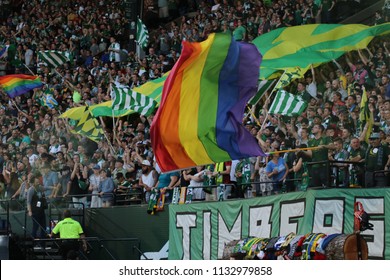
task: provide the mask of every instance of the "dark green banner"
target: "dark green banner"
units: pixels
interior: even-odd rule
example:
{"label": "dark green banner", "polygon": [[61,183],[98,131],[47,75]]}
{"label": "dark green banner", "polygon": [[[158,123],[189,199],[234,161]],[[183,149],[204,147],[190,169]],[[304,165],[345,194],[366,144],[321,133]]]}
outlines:
{"label": "dark green banner", "polygon": [[384,230],[390,227],[390,218],[388,214],[390,210],[390,189],[329,189],[327,190],[310,190],[306,192],[298,192],[259,198],[255,198],[243,200],[203,203],[196,203],[180,205],[171,205],[169,211],[169,259],[217,259],[221,257],[225,243],[250,236],[265,237],[283,236],[291,232],[299,234],[304,234],[312,232],[329,234],[336,233],[343,233],[348,234],[353,233],[354,213],[354,203],[360,201],[371,218],[370,223],[374,224],[374,230],[362,232],[368,244],[370,259],[390,259],[390,232]]}

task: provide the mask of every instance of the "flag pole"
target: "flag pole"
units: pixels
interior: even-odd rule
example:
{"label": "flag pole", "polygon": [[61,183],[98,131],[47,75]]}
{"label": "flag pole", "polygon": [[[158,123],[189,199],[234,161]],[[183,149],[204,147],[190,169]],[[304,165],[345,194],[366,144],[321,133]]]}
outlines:
{"label": "flag pole", "polygon": [[323,147],[315,146],[317,147],[298,148],[285,150],[275,151],[270,152],[267,154],[276,154],[289,152],[304,151],[320,149]]}
{"label": "flag pole", "polygon": [[[275,81],[274,79],[272,82],[265,91],[266,92],[274,85]],[[252,105],[252,107],[256,106],[263,98],[264,94],[256,103]]]}
{"label": "flag pole", "polygon": [[105,129],[102,128],[103,134],[105,137],[110,147],[113,154],[114,154],[115,156],[116,152],[111,142],[106,134]]}
{"label": "flag pole", "polygon": [[[266,98],[265,104],[267,104],[267,102],[271,97],[272,95],[275,91],[276,86],[278,85],[281,79],[286,72],[286,70],[285,70],[278,80],[278,81],[273,88],[270,94],[267,99]],[[265,118],[263,124],[261,126],[260,130],[261,132],[264,128],[266,122],[268,118],[269,112],[269,110],[267,109]]]}
{"label": "flag pole", "polygon": [[31,74],[35,76],[36,75],[27,65],[23,63],[23,67],[24,65],[25,67]]}
{"label": "flag pole", "polygon": [[[253,104],[251,108],[250,108],[247,103],[247,105],[248,111],[249,109],[249,114],[254,118],[259,127],[263,127],[262,126],[259,121],[258,118],[256,118],[254,110],[257,104],[262,100],[264,95],[260,98],[259,98],[255,104]],[[272,81],[272,82],[265,91],[266,92],[272,87],[275,82],[275,80]]]}
{"label": "flag pole", "polygon": [[[113,139],[116,139],[116,128],[114,112],[113,106],[111,107],[112,111],[112,115],[113,131]],[[110,95],[112,92],[112,87],[113,79],[110,72],[109,74],[110,83],[109,85],[109,89]],[[111,100],[112,100],[112,96],[111,95]]]}

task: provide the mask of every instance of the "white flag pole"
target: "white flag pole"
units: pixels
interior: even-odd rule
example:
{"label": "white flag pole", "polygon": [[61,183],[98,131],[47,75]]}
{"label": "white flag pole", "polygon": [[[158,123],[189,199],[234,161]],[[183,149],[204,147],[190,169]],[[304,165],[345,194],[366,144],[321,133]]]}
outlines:
{"label": "white flag pole", "polygon": [[[266,105],[267,103],[271,97],[272,95],[275,91],[276,86],[278,85],[281,79],[286,72],[285,70],[283,73],[278,80],[278,81],[273,88],[270,94],[266,100],[265,103]],[[266,111],[266,115],[262,125],[260,129],[260,131],[263,130],[264,127],[269,115],[269,110],[267,107]]]}

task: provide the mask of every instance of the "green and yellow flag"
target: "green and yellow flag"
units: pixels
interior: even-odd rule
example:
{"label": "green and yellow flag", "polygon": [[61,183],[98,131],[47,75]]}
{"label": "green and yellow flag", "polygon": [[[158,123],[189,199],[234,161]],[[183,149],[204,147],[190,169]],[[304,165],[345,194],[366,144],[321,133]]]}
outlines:
{"label": "green and yellow flag", "polygon": [[364,87],[360,105],[360,113],[359,117],[361,124],[361,131],[363,131],[363,130],[367,123],[368,123],[368,127],[366,132],[365,139],[366,143],[369,143],[369,139],[371,132],[373,128],[373,122],[374,124],[373,116],[370,111],[368,107],[368,99],[367,95],[366,90]]}
{"label": "green and yellow flag", "polygon": [[104,135],[102,134],[104,133],[101,127],[98,122],[93,116],[87,106],[85,106],[84,110],[81,117],[78,122],[74,128],[71,132],[74,133],[80,134],[87,137],[93,141],[98,142],[102,140]]}
{"label": "green and yellow flag", "polygon": [[253,42],[263,56],[262,62],[260,68],[260,79],[266,79],[275,78],[275,74],[280,71],[290,71],[291,68],[299,67],[303,70],[309,69],[311,63],[315,66],[338,58],[346,52],[365,48],[375,36],[383,35],[390,32],[390,23],[387,23],[374,26],[368,26],[360,24],[312,24],[299,26],[279,28],[256,38]]}

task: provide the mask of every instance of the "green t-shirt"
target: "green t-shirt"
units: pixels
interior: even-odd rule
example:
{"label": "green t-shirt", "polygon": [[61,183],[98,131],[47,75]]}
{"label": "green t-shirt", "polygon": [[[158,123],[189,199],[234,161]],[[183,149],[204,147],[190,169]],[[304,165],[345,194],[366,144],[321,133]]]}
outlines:
{"label": "green t-shirt", "polygon": [[[248,158],[240,160],[240,161],[236,166],[235,172],[236,174],[237,183],[239,184],[243,184],[250,183],[251,181],[251,175],[250,162]],[[241,177],[237,177],[237,173],[239,172],[243,175]],[[244,188],[248,187],[248,185],[243,185],[240,187]]]}
{"label": "green t-shirt", "polygon": [[365,157],[365,153],[366,149],[365,149],[361,147],[361,148],[355,150],[351,148],[350,150],[349,148],[349,159],[355,158],[356,157],[360,155],[361,159],[364,159]]}
{"label": "green t-shirt", "polygon": [[[318,149],[312,150],[312,162],[323,161],[329,160],[328,159],[328,149],[326,148],[320,148],[322,149]],[[308,145],[310,147],[316,147],[322,145],[327,145],[331,143],[331,138],[326,136],[324,136],[317,139],[314,138],[309,140]],[[323,164],[315,164],[311,167],[315,168],[316,167],[321,167],[325,165]]]}
{"label": "green t-shirt", "polygon": [[233,32],[233,36],[236,41],[240,41],[244,40],[246,31],[245,27],[241,26],[238,26]]}
{"label": "green t-shirt", "polygon": [[374,148],[375,147],[370,147],[366,154],[365,159],[366,171],[371,171],[384,170],[384,168],[387,162],[388,158],[390,154],[390,150],[388,146],[381,145],[381,146]]}

